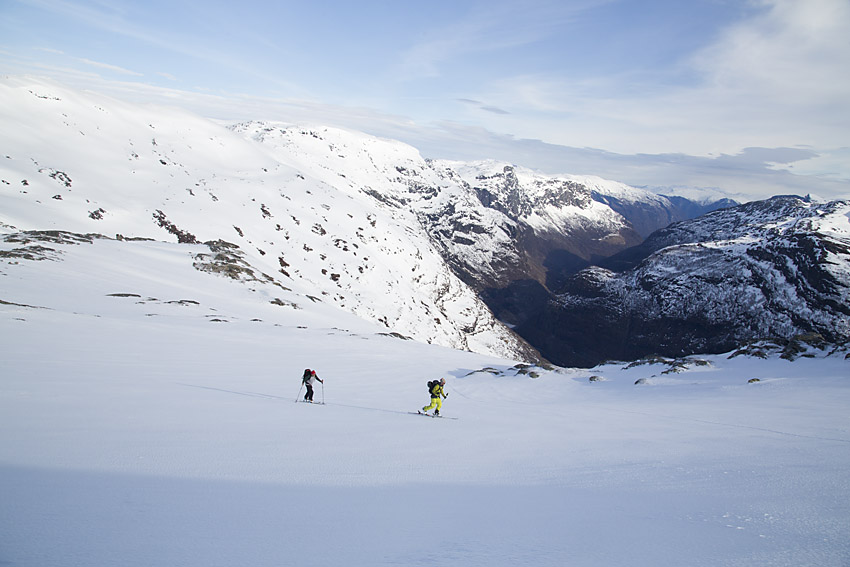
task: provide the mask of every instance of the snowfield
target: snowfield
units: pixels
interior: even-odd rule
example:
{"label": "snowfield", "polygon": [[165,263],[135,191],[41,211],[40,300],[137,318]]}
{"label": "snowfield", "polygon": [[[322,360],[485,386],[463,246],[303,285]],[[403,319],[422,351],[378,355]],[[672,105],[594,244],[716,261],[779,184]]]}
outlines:
{"label": "snowfield", "polygon": [[[642,365],[611,364],[587,370],[517,366],[517,362],[406,340],[331,304],[262,279],[233,279],[195,267],[210,250],[204,245],[54,235],[26,236],[7,228],[0,244],[0,332],[3,361],[0,398],[0,564],[19,567],[352,565],[609,566],[845,566],[850,564],[850,364],[843,353],[788,360],[721,356],[693,357],[676,373],[668,362]],[[448,379],[443,413],[457,421],[408,415],[428,402],[427,380]],[[315,393],[326,405],[294,404],[305,367],[315,368],[324,382]]]}

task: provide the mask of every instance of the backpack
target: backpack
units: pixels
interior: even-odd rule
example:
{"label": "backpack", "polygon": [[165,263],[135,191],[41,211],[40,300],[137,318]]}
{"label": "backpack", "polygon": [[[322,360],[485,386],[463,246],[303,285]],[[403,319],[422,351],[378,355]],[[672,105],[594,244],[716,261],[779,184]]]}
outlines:
{"label": "backpack", "polygon": [[439,385],[439,381],[435,380],[434,381],[430,381],[427,383],[428,387],[428,391],[433,395],[433,391],[436,386]]}
{"label": "backpack", "polygon": [[308,368],[304,370],[304,373],[302,377],[302,382],[306,382],[311,378],[312,374],[312,370]]}

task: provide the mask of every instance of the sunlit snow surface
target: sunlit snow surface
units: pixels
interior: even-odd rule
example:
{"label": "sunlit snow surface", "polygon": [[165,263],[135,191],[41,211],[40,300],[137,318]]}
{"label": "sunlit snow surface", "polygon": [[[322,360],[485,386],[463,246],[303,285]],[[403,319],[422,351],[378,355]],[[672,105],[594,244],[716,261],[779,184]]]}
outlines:
{"label": "sunlit snow surface", "polygon": [[[0,332],[3,360],[0,382],[0,564],[19,566],[113,566],[446,565],[657,566],[848,565],[850,555],[850,362],[841,355],[799,360],[699,357],[684,372],[663,374],[669,366],[615,364],[588,370],[564,369],[518,374],[514,362],[400,339],[326,302],[265,282],[233,280],[194,268],[206,246],[99,239],[49,244],[31,260],[12,252],[29,246],[6,239],[0,245]],[[447,378],[446,421],[407,414],[428,403],[427,380]],[[315,368],[324,381],[315,395],[327,405],[294,404],[305,367]]]}

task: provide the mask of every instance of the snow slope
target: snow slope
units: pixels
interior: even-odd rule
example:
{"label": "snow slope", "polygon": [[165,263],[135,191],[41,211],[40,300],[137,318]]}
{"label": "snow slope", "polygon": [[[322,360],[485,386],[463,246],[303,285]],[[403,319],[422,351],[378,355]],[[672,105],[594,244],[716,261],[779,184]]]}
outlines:
{"label": "snow slope", "polygon": [[[181,110],[135,105],[33,79],[8,77],[0,81],[0,142],[4,148],[0,157],[0,223],[22,230],[60,230],[186,242],[223,241],[237,244],[248,261],[286,287],[321,300],[420,341],[493,354],[533,359],[536,353],[495,318],[477,295],[454,275],[433,246],[413,213],[384,205],[341,180],[347,170],[332,171],[315,165],[322,163],[315,149],[305,145],[306,158],[284,161],[269,148],[220,125]],[[368,153],[350,155],[351,171],[367,170]],[[384,144],[380,147],[401,148],[408,153],[416,151],[400,144]],[[310,170],[301,170],[305,162],[313,164]]]}
{"label": "snow slope", "polygon": [[[0,331],[3,363],[0,402],[0,563],[21,567],[80,566],[478,565],[613,566],[848,565],[850,434],[848,360],[821,354],[795,361],[715,356],[691,359],[672,373],[670,364],[598,367],[590,370],[528,368],[507,360],[387,336],[386,330],[324,302],[314,302],[261,277],[236,279],[201,269],[211,250],[206,245],[120,240],[59,234],[8,234],[0,243]],[[427,403],[426,380],[447,377],[445,412],[459,420],[439,420],[407,414]],[[304,367],[315,368],[326,383],[316,393],[327,405],[295,403]]]}

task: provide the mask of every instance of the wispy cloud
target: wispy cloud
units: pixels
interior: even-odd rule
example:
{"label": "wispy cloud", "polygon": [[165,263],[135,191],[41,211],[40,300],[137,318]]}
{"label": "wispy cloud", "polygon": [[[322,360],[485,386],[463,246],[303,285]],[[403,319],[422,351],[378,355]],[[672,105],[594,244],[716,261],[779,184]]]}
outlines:
{"label": "wispy cloud", "polygon": [[504,115],[508,115],[511,113],[495,106],[485,105],[480,105],[480,109],[494,114]]}
{"label": "wispy cloud", "polygon": [[440,76],[444,66],[454,60],[469,54],[495,52],[537,42],[563,30],[566,23],[572,21],[577,15],[592,7],[607,3],[612,0],[578,0],[568,3],[549,0],[528,0],[519,9],[516,2],[501,0],[473,4],[468,12],[458,14],[454,20],[446,20],[426,31],[422,39],[403,52],[400,57],[399,74],[404,79],[417,79]]}
{"label": "wispy cloud", "polygon": [[713,45],[694,56],[694,65],[704,73],[706,82],[718,91],[724,91],[735,94],[758,95],[763,99],[797,103],[821,103],[846,97],[850,89],[850,73],[847,66],[850,61],[850,42],[847,35],[850,24],[850,3],[845,0],[758,0],[757,4],[764,9],[758,16],[729,27]]}
{"label": "wispy cloud", "polygon": [[482,103],[481,101],[463,98],[458,98],[457,101],[472,107],[492,113],[497,114],[504,115],[508,115],[511,113],[509,111],[502,109],[498,107]]}
{"label": "wispy cloud", "polygon": [[[145,17],[148,10],[163,10],[162,19],[171,17],[163,6],[150,6],[134,3],[69,0],[18,0],[65,19],[84,29],[98,30],[106,34],[136,42],[135,49],[152,47],[182,57],[187,57],[195,61],[205,62],[220,69],[233,69],[248,75],[253,75],[272,84],[281,83],[278,78],[264,70],[252,67],[252,61],[241,58],[225,47],[227,43],[212,42],[196,33],[197,26],[177,30],[169,25],[151,26]],[[204,18],[205,10],[202,4],[190,3],[179,8],[191,12],[182,14],[182,18],[195,18],[195,24]],[[81,62],[124,74],[132,75],[136,73],[117,65],[80,59]]]}
{"label": "wispy cloud", "polygon": [[123,68],[122,67],[106,63],[83,58],[78,58],[78,62],[79,61],[87,65],[92,66],[126,75],[135,76],[143,76],[143,74]]}
{"label": "wispy cloud", "polygon": [[[585,147],[573,147],[547,143],[536,139],[522,139],[495,133],[480,127],[445,121],[426,133],[409,131],[402,139],[419,148],[428,157],[468,160],[481,159],[497,159],[554,174],[593,175],[651,189],[660,193],[685,195],[690,197],[725,196],[742,201],[765,198],[778,194],[811,194],[826,199],[850,199],[850,179],[820,175],[821,169],[807,170],[806,164],[819,160],[837,159],[839,152],[826,152],[797,148],[744,148],[740,152],[710,156],[699,156],[682,153],[644,153],[626,154]],[[844,159],[850,150],[844,149]]]}

